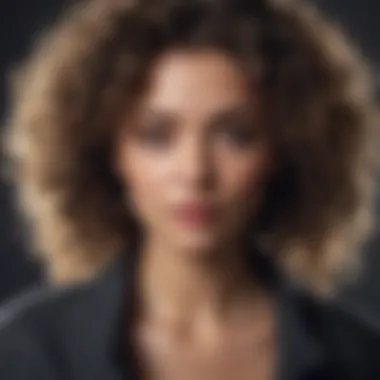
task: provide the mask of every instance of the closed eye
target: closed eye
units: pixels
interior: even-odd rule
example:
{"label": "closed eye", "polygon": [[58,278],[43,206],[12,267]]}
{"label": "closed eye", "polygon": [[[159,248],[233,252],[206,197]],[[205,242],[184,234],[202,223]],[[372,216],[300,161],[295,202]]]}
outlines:
{"label": "closed eye", "polygon": [[239,107],[227,111],[217,116],[212,122],[213,128],[216,134],[221,136],[228,142],[237,146],[247,146],[253,143],[259,136],[259,131],[256,124],[254,115],[244,107]]}
{"label": "closed eye", "polygon": [[171,143],[174,136],[175,128],[175,123],[172,117],[165,115],[158,114],[154,112],[150,111],[143,114],[140,118],[134,131],[134,135],[142,144],[154,147],[163,147]]}

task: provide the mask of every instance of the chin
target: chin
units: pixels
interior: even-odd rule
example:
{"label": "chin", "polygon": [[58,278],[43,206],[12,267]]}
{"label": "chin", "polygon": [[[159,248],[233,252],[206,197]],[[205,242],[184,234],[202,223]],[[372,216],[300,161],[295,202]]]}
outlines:
{"label": "chin", "polygon": [[221,241],[221,236],[213,231],[199,231],[193,232],[195,231],[187,231],[176,234],[176,241],[175,245],[179,247],[180,250],[189,254],[194,255],[201,256],[206,255],[216,250],[220,247]]}

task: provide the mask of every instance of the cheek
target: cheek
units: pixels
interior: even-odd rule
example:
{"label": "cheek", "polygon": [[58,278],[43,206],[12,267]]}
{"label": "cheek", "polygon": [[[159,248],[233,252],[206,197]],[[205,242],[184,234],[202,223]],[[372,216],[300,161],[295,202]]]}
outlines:
{"label": "cheek", "polygon": [[155,159],[145,152],[140,151],[137,147],[127,147],[122,155],[121,166],[122,176],[127,188],[128,198],[132,206],[139,216],[143,218],[155,212],[163,202],[166,191],[165,187],[168,183],[167,177],[168,173],[167,162]]}
{"label": "cheek", "polygon": [[229,162],[226,162],[222,171],[222,177],[223,187],[227,196],[231,198],[231,201],[241,202],[246,204],[252,200],[255,204],[260,198],[264,183],[266,182],[271,171],[270,157],[267,151],[263,149],[258,149],[248,154],[237,159],[230,159]]}

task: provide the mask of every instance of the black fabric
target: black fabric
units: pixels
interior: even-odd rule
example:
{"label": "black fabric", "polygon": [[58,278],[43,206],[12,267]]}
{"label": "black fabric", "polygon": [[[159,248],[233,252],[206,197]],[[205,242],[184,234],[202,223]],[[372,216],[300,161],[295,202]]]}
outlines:
{"label": "black fabric", "polygon": [[[126,339],[134,307],[133,287],[136,270],[136,255],[129,254],[116,261],[96,279],[88,283],[62,290],[40,289],[4,305],[0,313],[0,380],[134,380],[138,378],[132,348],[122,344]],[[266,273],[265,280],[270,280],[278,300],[279,358],[277,380],[380,380],[380,328],[377,321],[372,321],[365,315],[361,315],[354,305],[342,305],[336,301],[318,300],[296,290],[271,267],[265,258],[255,262],[257,272]]]}

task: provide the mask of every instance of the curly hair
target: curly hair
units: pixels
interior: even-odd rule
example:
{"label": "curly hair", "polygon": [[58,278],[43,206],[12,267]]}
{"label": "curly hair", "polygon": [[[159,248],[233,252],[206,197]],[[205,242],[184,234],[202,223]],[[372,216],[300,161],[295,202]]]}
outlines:
{"label": "curly hair", "polygon": [[[252,93],[259,89],[266,127],[269,131],[279,167],[272,181],[268,183],[255,231],[259,241],[272,252],[295,280],[307,283],[314,291],[333,289],[337,279],[357,266],[361,243],[373,225],[371,217],[374,181],[377,113],[368,65],[339,28],[312,5],[298,1],[186,0],[88,0],[76,5],[39,40],[34,52],[16,78],[14,104],[6,133],[11,172],[17,186],[22,210],[32,226],[33,244],[47,266],[51,279],[57,283],[71,281],[97,272],[101,266],[133,239],[138,229],[124,202],[123,190],[111,166],[115,138],[120,118],[133,107],[143,90],[151,67],[158,56],[173,48],[195,49],[212,48],[233,56],[240,61]],[[257,82],[257,62],[262,68]]]}

